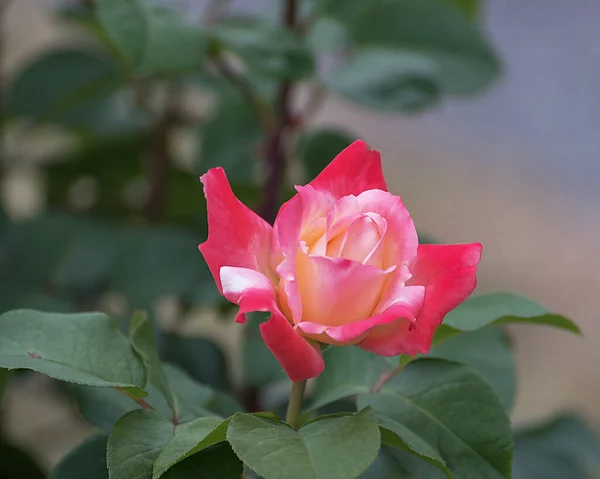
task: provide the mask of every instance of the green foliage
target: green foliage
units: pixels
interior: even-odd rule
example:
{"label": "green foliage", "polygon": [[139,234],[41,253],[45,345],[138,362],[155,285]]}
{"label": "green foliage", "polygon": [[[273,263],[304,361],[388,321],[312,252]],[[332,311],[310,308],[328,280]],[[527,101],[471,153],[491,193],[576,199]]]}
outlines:
{"label": "green foliage", "polygon": [[312,399],[309,405],[310,409],[315,409],[343,398],[369,392],[375,386],[381,375],[392,370],[390,366],[385,359],[372,353],[355,348],[341,347],[330,347],[323,354],[326,364],[325,371],[317,378]]}
{"label": "green foliage", "polygon": [[54,123],[77,129],[91,129],[95,131],[105,131],[122,125],[110,125],[118,119],[115,114],[117,103],[116,92],[125,85],[125,81],[113,63],[107,58],[97,53],[83,50],[63,49],[47,52],[28,65],[13,79],[8,95],[8,100],[4,114],[9,118],[23,118],[38,123]]}
{"label": "green foliage", "polygon": [[221,443],[202,451],[178,463],[172,468],[162,477],[168,479],[238,479],[242,477],[243,469],[243,465],[237,457],[228,443]]}
{"label": "green foliage", "polygon": [[108,436],[104,434],[99,434],[90,438],[78,446],[63,458],[60,463],[55,466],[50,475],[49,479],[79,479],[83,477],[90,479],[108,479],[109,476],[107,468],[106,455]]}
{"label": "green foliage", "polygon": [[235,414],[227,431],[227,438],[237,455],[253,470],[268,479],[309,479],[348,479],[355,478],[367,468],[375,458],[379,449],[379,430],[371,410],[368,408],[358,413],[324,417],[304,425],[299,431],[295,431],[288,426],[271,420],[250,415]]}
{"label": "green foliage", "polygon": [[505,407],[510,411],[514,403],[516,392],[516,368],[510,345],[505,331],[499,327],[488,327],[477,331],[457,335],[432,348],[428,356],[457,362],[467,365],[479,373],[488,381],[500,398]]}
{"label": "green foliage", "polygon": [[291,80],[303,79],[311,76],[315,67],[313,58],[309,48],[303,39],[286,29],[268,22],[247,19],[222,23],[211,30],[220,47],[231,51],[239,55],[249,69],[272,78]]}
{"label": "green foliage", "polygon": [[266,318],[266,314],[257,313],[247,314],[247,320],[243,348],[243,359],[244,377],[249,386],[260,388],[274,382],[285,380],[286,376],[281,366],[267,347],[262,339],[260,332],[259,326]]}
{"label": "green foliage", "polygon": [[194,69],[201,65],[208,50],[208,40],[202,29],[185,19],[176,12],[160,5],[152,0],[98,0],[95,6],[98,19],[108,36],[126,59],[133,70],[142,74],[170,74]]}
{"label": "green foliage", "polygon": [[2,403],[2,399],[4,392],[7,388],[10,382],[11,378],[13,374],[13,371],[6,369],[0,369],[0,404]]}
{"label": "green foliage", "polygon": [[438,333],[438,340],[448,337],[458,331],[473,331],[491,324],[524,323],[550,326],[580,335],[579,327],[566,317],[557,314],[551,313],[545,308],[527,298],[511,293],[492,293],[469,299],[448,314],[444,321],[444,325]]}
{"label": "green foliage", "polygon": [[[511,478],[513,440],[509,420],[501,403],[491,387],[477,374],[462,366],[441,360],[423,359],[414,362],[385,385],[378,394],[361,395],[358,400],[359,407],[372,406],[383,427],[398,436],[399,440],[410,445],[414,444],[414,435],[419,437],[443,459],[456,478],[466,477]],[[415,458],[423,455],[435,464],[435,457],[425,455],[421,451],[413,449],[417,456],[405,464],[406,468],[418,477],[426,476],[432,465]],[[407,428],[411,433],[409,437],[405,435]]]}
{"label": "green foliage", "polygon": [[18,310],[5,313],[0,316],[0,367],[11,369],[30,369],[60,380],[93,386],[114,387],[126,389],[132,394],[139,396],[146,395],[141,389],[145,386],[146,377],[142,362],[131,348],[129,343],[109,317],[101,313],[61,314],[45,313],[29,310]]}
{"label": "green foliage", "polygon": [[333,158],[354,141],[354,137],[347,133],[336,129],[331,128],[309,132],[299,138],[297,146],[297,153],[306,171],[307,181],[308,182],[315,178],[329,163]]}
{"label": "green foliage", "polygon": [[152,478],[153,465],[162,450],[173,436],[173,423],[151,410],[137,410],[129,413],[119,419],[110,435],[107,445],[107,462],[110,479],[121,479],[136,477],[141,479]]}
{"label": "green foliage", "polygon": [[515,465],[512,476],[516,479],[561,479],[565,478],[574,479],[594,479],[600,470],[600,440],[597,436],[583,420],[571,415],[561,415],[543,424],[517,430],[515,436]]}

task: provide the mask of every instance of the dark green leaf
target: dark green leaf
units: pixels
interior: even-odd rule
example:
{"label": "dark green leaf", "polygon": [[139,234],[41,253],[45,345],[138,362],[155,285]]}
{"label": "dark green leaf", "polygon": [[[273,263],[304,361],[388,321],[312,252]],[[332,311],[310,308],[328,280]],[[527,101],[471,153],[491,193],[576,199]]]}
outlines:
{"label": "dark green leaf", "polygon": [[136,388],[145,387],[146,377],[142,362],[131,348],[129,343],[109,317],[102,313],[90,313],[68,314],[45,313],[29,310],[17,310],[5,313],[0,316],[0,367],[11,369],[30,369],[60,380],[93,386],[132,388],[131,393],[142,396],[146,394]]}
{"label": "dark green leaf", "polygon": [[0,440],[0,477],[3,479],[44,479],[46,476],[38,464],[27,454],[21,450]]}
{"label": "dark green leaf", "polygon": [[325,371],[317,377],[313,396],[308,408],[312,410],[343,398],[369,392],[377,382],[382,374],[393,369],[384,358],[358,348],[342,347],[330,347],[323,354],[326,365]]}
{"label": "dark green leaf", "polygon": [[80,479],[84,477],[87,479],[108,479],[108,472],[106,460],[107,442],[109,436],[102,434],[90,438],[78,446],[63,458],[57,466],[53,470],[49,479]]}
{"label": "dark green leaf", "polygon": [[600,471],[600,441],[598,437],[582,419],[572,416],[564,415],[538,426],[517,430],[515,437],[515,462],[513,472],[513,479],[594,479]]}
{"label": "dark green leaf", "polygon": [[183,337],[179,335],[170,333],[162,333],[159,338],[160,355],[164,361],[175,364],[197,381],[216,389],[226,389],[228,385],[228,368],[225,355],[218,345],[214,342],[206,338]]}
{"label": "dark green leaf", "polygon": [[200,66],[208,49],[208,42],[201,28],[184,18],[175,11],[159,5],[152,0],[98,0],[95,5],[98,18],[110,39],[129,61],[133,68],[143,73],[172,73],[194,69]]}
{"label": "dark green leaf", "polygon": [[237,457],[228,443],[221,443],[199,452],[177,464],[166,473],[162,478],[169,479],[238,479],[242,477],[243,469],[243,465]]}
{"label": "dark green leaf", "polygon": [[452,94],[464,94],[474,92],[485,88],[498,78],[500,71],[499,62],[491,46],[481,31],[461,12],[444,0],[403,0],[399,1],[376,2],[361,16],[354,33],[355,43],[361,47],[390,48],[422,54],[432,60],[438,68],[438,80],[444,92]]}
{"label": "dark green leaf", "polygon": [[218,108],[212,117],[202,125],[201,136],[200,167],[203,172],[218,166],[223,167],[229,179],[233,184],[252,182],[261,147],[262,134],[259,122],[255,112],[247,102],[241,98],[234,97],[222,100]]}
{"label": "dark green leaf", "polygon": [[8,369],[4,369],[0,368],[0,404],[2,403],[2,399],[4,392],[7,388],[10,382],[11,378],[14,372]]}
{"label": "dark green leaf", "polygon": [[297,151],[307,173],[307,180],[309,181],[316,177],[334,158],[339,153],[356,139],[347,133],[336,129],[323,129],[305,134],[298,140]]}
{"label": "dark green leaf", "polygon": [[175,417],[178,417],[181,411],[177,398],[169,385],[169,381],[163,369],[156,345],[154,331],[146,312],[137,311],[132,318],[130,325],[129,338],[132,346],[142,360],[146,369],[148,381],[159,390],[167,402]]}
{"label": "dark green leaf", "polygon": [[363,48],[354,53],[346,63],[329,74],[325,81],[326,86],[351,100],[368,107],[396,113],[411,113],[429,107],[440,98],[439,68],[434,61],[419,52],[405,50],[376,47],[377,48]]}
{"label": "dark green leaf", "polygon": [[134,477],[138,479],[151,479],[153,466],[161,451],[172,438],[174,430],[173,423],[153,411],[147,410],[137,410],[131,412],[119,419],[108,440],[107,451],[107,463],[111,479],[130,479]]}
{"label": "dark green leaf", "polygon": [[14,117],[28,118],[37,122],[55,122],[78,129],[89,128],[100,129],[111,128],[110,122],[115,120],[114,110],[116,106],[115,92],[124,85],[124,79],[120,76],[111,62],[90,52],[75,50],[57,50],[46,53],[30,64],[15,77],[8,93],[8,99],[6,107],[6,115]]}
{"label": "dark green leaf", "polygon": [[181,461],[195,454],[220,442],[224,442],[229,421],[224,421],[220,418],[212,417],[205,417],[180,425],[176,427],[174,436],[164,448],[154,463],[153,478],[158,479],[169,469]]}
{"label": "dark green leaf", "polygon": [[475,19],[480,15],[481,11],[481,0],[445,0],[450,4],[456,7],[466,13],[470,18]]}
{"label": "dark green leaf", "polygon": [[473,332],[457,335],[432,348],[428,356],[462,363],[470,367],[482,375],[494,389],[507,409],[511,410],[514,403],[516,391],[516,367],[508,339],[504,330],[499,327],[489,327]]}
{"label": "dark green leaf", "polygon": [[270,383],[285,380],[286,376],[284,371],[279,363],[265,344],[261,336],[259,327],[261,322],[265,321],[266,315],[262,313],[252,313],[247,315],[246,330],[244,335],[243,350],[243,354],[244,380],[251,386],[260,388],[265,386]]}
{"label": "dark green leaf", "polygon": [[[489,385],[476,373],[460,365],[432,359],[422,359],[409,364],[403,372],[392,379],[376,394],[359,396],[359,407],[371,405],[385,427],[396,434],[407,443],[417,435],[442,457],[456,478],[511,478],[513,442],[509,419],[498,397]],[[406,468],[417,477],[429,477],[431,465],[414,456],[414,461],[405,462]],[[403,437],[407,428],[412,433],[410,437]]]}
{"label": "dark green leaf", "polygon": [[398,457],[403,452],[390,447],[383,446],[376,460],[360,477],[360,479],[417,479],[405,469],[402,464],[402,457]]}
{"label": "dark green leaf", "polygon": [[462,331],[473,331],[492,324],[523,323],[545,325],[580,334],[579,328],[572,321],[561,315],[550,313],[547,309],[524,297],[510,293],[492,293],[469,299],[448,314],[444,321],[444,325]]}
{"label": "dark green leaf", "polygon": [[380,446],[380,433],[371,410],[366,409],[356,414],[321,418],[303,426],[298,432],[286,425],[247,414],[237,414],[233,416],[227,432],[227,439],[241,460],[260,475],[270,479],[353,479],[362,473],[375,459]]}
{"label": "dark green leaf", "polygon": [[272,23],[248,20],[222,24],[213,30],[214,35],[222,45],[238,54],[244,61],[248,69],[257,71],[280,79],[297,80],[309,77],[314,71],[314,59],[307,44],[298,36],[286,29]]}

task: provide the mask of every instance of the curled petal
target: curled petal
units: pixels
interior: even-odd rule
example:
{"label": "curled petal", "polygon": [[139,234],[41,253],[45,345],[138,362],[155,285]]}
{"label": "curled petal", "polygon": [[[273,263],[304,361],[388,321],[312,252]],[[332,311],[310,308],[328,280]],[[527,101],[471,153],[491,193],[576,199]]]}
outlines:
{"label": "curled petal", "polygon": [[400,197],[384,191],[372,190],[362,192],[356,199],[360,203],[362,212],[366,214],[376,214],[386,219],[387,227],[385,238],[381,247],[383,258],[383,267],[388,267],[392,265],[405,265],[413,261],[416,256],[418,245],[418,238],[415,226],[409,212],[404,205]]}
{"label": "curled petal", "polygon": [[223,267],[221,271],[221,280],[225,298],[241,306],[235,320],[241,322],[245,322],[245,313],[253,311],[268,311],[272,313],[270,319],[260,325],[261,334],[267,346],[280,363],[292,381],[298,381],[315,377],[323,371],[324,365],[319,346],[314,345],[298,333],[277,307],[275,296],[275,289],[269,279],[262,274],[253,270],[243,268]]}
{"label": "curled petal", "polygon": [[208,228],[209,232],[207,241],[199,246],[218,287],[220,292],[223,293],[220,275],[220,271],[223,266],[230,266],[251,269],[262,273],[275,282],[275,276],[269,264],[271,247],[271,226],[238,200],[233,193],[222,168],[213,168],[201,177],[207,202],[208,216]]}

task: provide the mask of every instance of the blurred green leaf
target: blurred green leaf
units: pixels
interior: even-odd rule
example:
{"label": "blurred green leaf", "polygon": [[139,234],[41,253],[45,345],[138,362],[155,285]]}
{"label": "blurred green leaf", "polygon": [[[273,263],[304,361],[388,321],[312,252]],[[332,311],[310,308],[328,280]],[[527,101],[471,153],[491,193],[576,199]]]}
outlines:
{"label": "blurred green leaf", "polygon": [[213,116],[201,126],[200,169],[204,172],[211,168],[220,166],[224,169],[231,183],[252,183],[255,176],[256,165],[259,160],[262,137],[261,127],[255,112],[246,101],[238,97],[223,97]]}
{"label": "blurred green leaf", "polygon": [[155,334],[146,312],[142,311],[138,311],[133,316],[131,320],[129,334],[129,339],[133,348],[140,357],[145,367],[149,383],[155,386],[162,394],[173,413],[174,417],[178,417],[180,413],[180,406],[176,396],[171,388],[160,359],[155,341]]}
{"label": "blurred green leaf", "polygon": [[245,325],[246,330],[244,335],[243,350],[243,358],[244,378],[248,385],[259,388],[263,387],[270,383],[285,380],[287,377],[281,366],[263,341],[259,327],[262,322],[269,316],[264,313],[252,313],[247,315],[247,321]]}
{"label": "blurred green leaf", "polygon": [[375,459],[380,446],[380,433],[372,411],[368,408],[355,414],[349,414],[320,418],[303,426],[298,432],[287,425],[247,414],[238,414],[234,415],[227,431],[227,439],[238,456],[246,464],[260,475],[273,479],[309,478],[326,477],[340,479],[352,479],[361,474]]}
{"label": "blurred green leaf", "polygon": [[329,347],[323,354],[326,366],[325,370],[316,380],[314,392],[308,407],[312,410],[323,406],[334,401],[347,397],[370,392],[383,374],[392,370],[384,358],[358,348],[342,347]]}
{"label": "blurred green leaf", "polygon": [[314,72],[315,62],[310,50],[304,40],[290,31],[273,23],[247,19],[223,23],[213,28],[212,33],[224,48],[231,50],[240,56],[245,63],[248,70],[254,70],[272,77],[289,80],[300,80],[311,76]]}
{"label": "blurred green leaf", "polygon": [[215,288],[213,281],[207,282],[205,262],[197,247],[200,238],[183,230],[167,227],[156,227],[149,229],[133,230],[129,236],[127,245],[119,258],[120,267],[112,271],[111,288],[126,295],[132,308],[147,308],[160,298],[170,296],[180,296],[188,294],[199,288]]}
{"label": "blurred green leaf", "polygon": [[514,479],[595,479],[600,471],[600,440],[595,432],[580,418],[569,415],[562,415],[543,424],[523,429],[518,429],[515,435],[515,462],[513,472]]}
{"label": "blurred green leaf", "polygon": [[169,479],[238,479],[242,477],[243,469],[243,464],[237,457],[228,443],[221,443],[193,455],[180,462],[170,469],[166,477]]}
{"label": "blurred green leaf", "polygon": [[309,132],[299,138],[297,146],[297,152],[302,162],[307,173],[308,181],[314,178],[333,160],[335,156],[352,143],[356,138],[345,132],[331,128]]}
{"label": "blurred green leaf", "polygon": [[109,123],[116,123],[115,110],[117,106],[115,94],[124,84],[124,79],[117,71],[114,64],[93,52],[66,49],[47,52],[28,65],[14,77],[9,91],[5,114],[9,117],[32,119],[37,122],[54,122],[77,129],[104,130],[115,127]]}
{"label": "blurred green leaf", "polygon": [[106,460],[106,454],[108,435],[104,434],[99,434],[88,439],[67,454],[55,467],[50,474],[49,479],[80,479],[84,477],[87,479],[109,479]]}
{"label": "blurred green leaf", "polygon": [[174,429],[173,423],[151,410],[136,410],[125,415],[117,422],[108,440],[107,449],[107,462],[110,479],[130,479],[134,477],[142,479],[150,479],[152,475],[153,465],[162,450],[173,437]]}
{"label": "blurred green leaf", "polygon": [[[383,426],[408,443],[418,436],[443,458],[455,477],[511,478],[513,440],[509,419],[495,392],[480,375],[463,366],[437,359],[420,359],[408,365],[402,373],[392,378],[377,394],[361,395],[358,400],[358,408],[371,405]],[[417,477],[431,477],[429,472],[432,466],[415,455],[412,461],[407,461],[404,466]],[[407,429],[412,433],[410,437],[403,436]]]}
{"label": "blurred green leaf", "polygon": [[175,11],[163,6],[152,0],[97,0],[95,6],[98,20],[104,28],[108,36],[130,62],[132,68],[144,74],[169,74],[198,68],[202,63],[208,50],[208,41],[203,30],[199,26],[184,18]]}
{"label": "blurred green leaf", "polygon": [[2,402],[2,400],[4,392],[8,386],[10,382],[10,380],[13,374],[13,371],[6,369],[0,368],[0,405]]}
{"label": "blurred green leaf", "polygon": [[457,335],[432,348],[428,356],[463,363],[482,375],[490,384],[499,396],[507,410],[511,410],[514,403],[516,391],[516,366],[506,333],[501,327],[489,327],[473,332]]}
{"label": "blurred green leaf", "polygon": [[437,67],[438,73],[437,78],[443,92],[451,94],[464,94],[478,91],[488,86],[500,76],[500,64],[491,45],[479,28],[454,6],[448,4],[447,0],[393,0],[384,2],[373,2],[358,21],[353,36],[357,46],[362,47],[397,49],[422,55],[430,59]]}
{"label": "blurred green leaf", "polygon": [[427,108],[439,100],[441,91],[439,80],[439,68],[435,61],[421,53],[408,50],[374,47],[358,49],[348,61],[332,72],[323,80],[327,87],[351,100],[368,107],[395,113],[412,113]]}
{"label": "blurred green leaf", "polygon": [[20,449],[4,442],[0,440],[0,472],[0,477],[3,479],[44,479],[46,476],[38,464],[30,456]]}
{"label": "blurred green leaf", "polygon": [[402,464],[402,459],[397,457],[399,453],[403,452],[383,445],[376,460],[360,477],[360,479],[417,479],[407,471]]}
{"label": "blurred green leaf", "polygon": [[452,5],[460,9],[466,13],[469,17],[474,19],[478,18],[481,12],[481,0],[445,0]]}
{"label": "blurred green leaf", "polygon": [[29,310],[15,310],[0,315],[0,367],[11,369],[30,369],[60,380],[93,386],[126,388],[133,394],[140,396],[146,395],[141,389],[145,386],[146,378],[143,365],[124,336],[119,332],[116,326],[109,317],[102,313],[90,313],[68,314],[45,313]]}
{"label": "blurred green leaf", "polygon": [[[547,309],[531,300],[519,295],[501,292],[482,295],[469,299],[446,315],[443,325],[461,331],[473,331],[491,324],[524,323],[550,326],[580,335],[580,330],[577,325],[567,318],[557,314],[550,313]],[[443,327],[441,334],[446,334]]]}
{"label": "blurred green leaf", "polygon": [[227,378],[228,374],[228,368],[225,355],[218,345],[213,341],[202,338],[183,337],[179,335],[170,333],[161,333],[159,340],[160,355],[165,361],[176,365],[197,381],[216,389],[225,389],[229,386]]}

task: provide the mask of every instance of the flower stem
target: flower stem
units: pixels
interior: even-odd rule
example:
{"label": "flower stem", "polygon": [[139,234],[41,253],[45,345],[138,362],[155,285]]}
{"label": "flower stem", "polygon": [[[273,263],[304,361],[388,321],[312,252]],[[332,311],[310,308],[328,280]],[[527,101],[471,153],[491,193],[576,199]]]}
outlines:
{"label": "flower stem", "polygon": [[288,405],[286,417],[286,421],[293,429],[297,430],[300,425],[300,416],[302,407],[302,403],[307,381],[303,380],[298,382],[293,382],[292,389]]}

